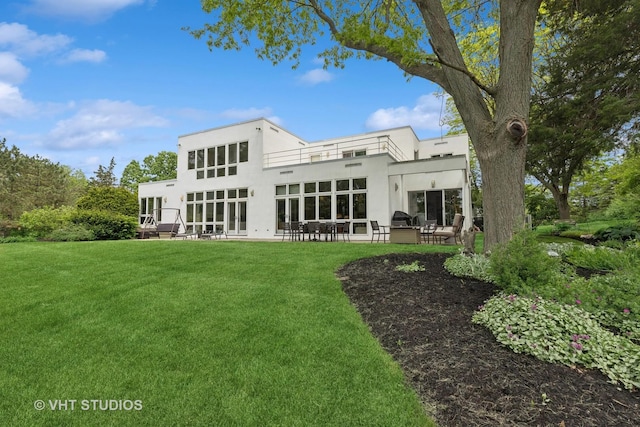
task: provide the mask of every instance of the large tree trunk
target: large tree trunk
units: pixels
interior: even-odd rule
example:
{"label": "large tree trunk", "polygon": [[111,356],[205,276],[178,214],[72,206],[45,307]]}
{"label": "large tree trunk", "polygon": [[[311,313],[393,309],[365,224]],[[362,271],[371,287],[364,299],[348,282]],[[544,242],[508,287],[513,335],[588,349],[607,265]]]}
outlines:
{"label": "large tree trunk", "polygon": [[526,145],[522,141],[515,144],[509,134],[502,132],[501,134],[475,143],[477,148],[478,145],[493,147],[489,149],[476,149],[482,173],[484,232],[484,252],[490,251],[495,244],[509,241],[514,233],[523,228],[524,220],[524,188]]}
{"label": "large tree trunk", "polygon": [[568,193],[564,192],[559,189],[555,188],[555,186],[551,186],[550,189],[558,210],[559,214],[559,219],[563,220],[567,220],[571,218],[570,206],[568,199]]}
{"label": "large tree trunk", "polygon": [[[453,34],[450,30],[440,0],[420,0],[419,4],[427,27],[432,37],[431,42],[435,53],[443,63],[444,82],[439,82],[452,97],[473,143],[482,173],[484,232],[484,251],[488,251],[496,244],[509,241],[514,232],[522,228],[524,223],[524,188],[527,122],[529,114],[534,36],[534,31],[540,0],[513,0],[500,2],[500,38],[499,49],[500,75],[495,88],[480,87],[469,74],[462,71],[467,69]],[[494,112],[483,95],[489,95],[495,102]]]}

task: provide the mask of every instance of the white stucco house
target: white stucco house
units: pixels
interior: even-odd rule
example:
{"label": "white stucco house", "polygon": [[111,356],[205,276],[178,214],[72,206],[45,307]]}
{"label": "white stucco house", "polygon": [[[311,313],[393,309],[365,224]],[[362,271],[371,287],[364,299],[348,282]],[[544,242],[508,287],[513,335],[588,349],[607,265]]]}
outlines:
{"label": "white stucco house", "polygon": [[205,230],[223,230],[230,237],[257,239],[271,239],[281,237],[286,221],[348,221],[351,240],[371,239],[370,219],[385,225],[389,225],[394,211],[403,211],[415,218],[417,223],[431,218],[441,225],[450,225],[455,213],[462,213],[465,217],[464,229],[470,227],[472,216],[468,135],[462,135],[422,140],[418,139],[412,128],[407,126],[314,142],[308,142],[267,119],[262,118],[178,136],[177,179],[139,184],[140,222],[180,223],[181,232],[193,233]]}

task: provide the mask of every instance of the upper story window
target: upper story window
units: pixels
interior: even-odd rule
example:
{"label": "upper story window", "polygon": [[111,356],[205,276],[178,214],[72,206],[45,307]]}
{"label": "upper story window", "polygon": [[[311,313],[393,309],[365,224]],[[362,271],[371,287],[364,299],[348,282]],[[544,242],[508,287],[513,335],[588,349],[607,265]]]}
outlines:
{"label": "upper story window", "polygon": [[188,151],[188,170],[196,170],[196,178],[199,179],[220,177],[237,175],[238,171],[237,167],[238,163],[248,162],[248,141],[243,141],[196,150]]}
{"label": "upper story window", "polygon": [[362,156],[366,156],[366,149],[360,149],[356,150],[352,150],[344,151],[342,153],[342,157],[345,158],[358,157]]}

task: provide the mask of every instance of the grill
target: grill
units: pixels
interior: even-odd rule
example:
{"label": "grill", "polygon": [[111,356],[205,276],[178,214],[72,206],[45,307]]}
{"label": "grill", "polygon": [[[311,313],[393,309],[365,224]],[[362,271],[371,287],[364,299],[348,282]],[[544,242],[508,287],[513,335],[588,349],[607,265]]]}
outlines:
{"label": "grill", "polygon": [[412,224],[412,217],[408,214],[404,212],[400,211],[395,211],[392,217],[392,221],[391,222],[392,226],[411,226]]}

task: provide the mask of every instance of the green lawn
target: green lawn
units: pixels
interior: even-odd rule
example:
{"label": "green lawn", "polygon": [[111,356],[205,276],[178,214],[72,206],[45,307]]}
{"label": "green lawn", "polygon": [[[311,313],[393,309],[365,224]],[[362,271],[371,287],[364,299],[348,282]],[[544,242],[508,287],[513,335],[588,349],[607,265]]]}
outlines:
{"label": "green lawn", "polygon": [[[291,243],[220,241],[123,241],[111,242],[0,244],[0,426],[66,425],[94,425],[327,426],[432,426],[414,392],[405,385],[402,371],[381,348],[341,290],[334,271],[349,260],[391,252],[458,251],[456,247],[301,242]],[[56,400],[67,401],[67,410],[51,410]],[[34,407],[36,400],[44,400],[45,410],[38,411]],[[123,410],[137,400],[142,409]],[[101,410],[99,404],[115,406],[116,410]]]}

